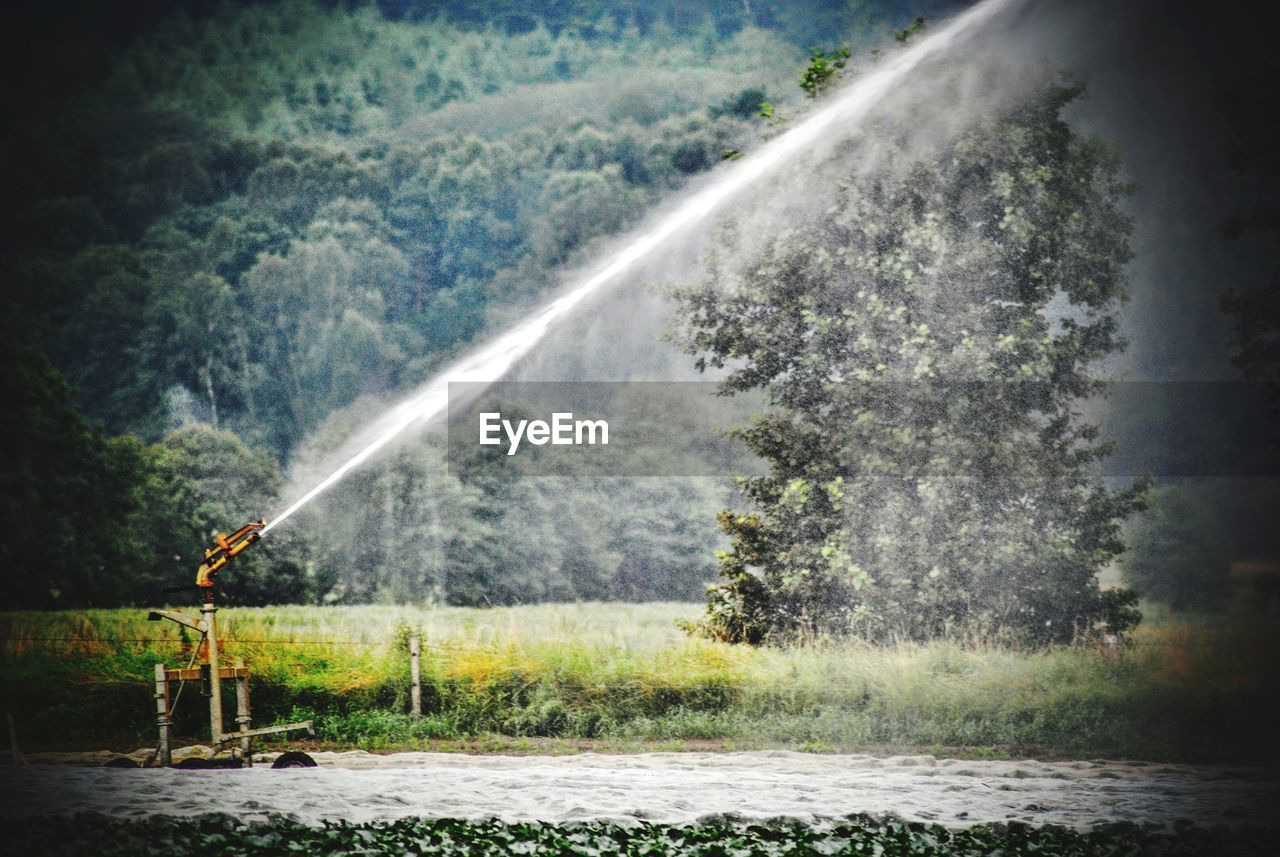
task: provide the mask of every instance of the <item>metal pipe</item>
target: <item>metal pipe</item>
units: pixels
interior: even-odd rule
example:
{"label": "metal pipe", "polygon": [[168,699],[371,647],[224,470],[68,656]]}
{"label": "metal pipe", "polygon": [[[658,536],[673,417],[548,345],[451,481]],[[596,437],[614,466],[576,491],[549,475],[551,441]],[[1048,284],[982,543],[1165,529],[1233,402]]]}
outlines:
{"label": "metal pipe", "polygon": [[239,740],[246,735],[253,736],[271,735],[291,731],[307,731],[309,736],[314,737],[313,721],[301,721],[299,722],[250,729],[243,732],[224,733],[219,741],[219,745],[214,747],[215,751],[222,749],[221,744]]}
{"label": "metal pipe", "polygon": [[155,697],[157,724],[159,732],[159,741],[156,753],[158,764],[162,766],[170,766],[172,761],[171,750],[171,726],[170,705],[166,669],[164,663],[157,663],[155,667]]}
{"label": "metal pipe", "polygon": [[200,608],[203,615],[208,649],[208,661],[210,669],[211,693],[210,702],[211,740],[216,744],[222,736],[222,702],[220,688],[218,640],[216,626],[216,607],[209,596]]}
{"label": "metal pipe", "polygon": [[[251,720],[248,681],[248,675],[237,674],[236,678],[237,730],[242,736],[240,740],[241,756],[245,767],[252,767],[251,735],[243,734],[251,729]],[[245,665],[243,658],[236,658],[235,665],[237,671],[244,669]]]}
{"label": "metal pipe", "polygon": [[415,717],[421,715],[420,653],[420,640],[417,634],[410,636],[409,640],[411,663],[411,711]]}

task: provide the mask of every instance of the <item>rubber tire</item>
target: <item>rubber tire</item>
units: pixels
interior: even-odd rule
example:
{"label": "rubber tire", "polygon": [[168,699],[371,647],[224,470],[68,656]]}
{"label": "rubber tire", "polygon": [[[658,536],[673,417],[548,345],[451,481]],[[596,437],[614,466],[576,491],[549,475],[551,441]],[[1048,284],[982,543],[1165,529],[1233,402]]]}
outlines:
{"label": "rubber tire", "polygon": [[312,768],[317,767],[317,763],[308,754],[298,751],[289,751],[283,753],[272,762],[272,769],[300,768]]}
{"label": "rubber tire", "polygon": [[126,769],[140,768],[139,763],[128,757],[120,756],[111,759],[104,763],[103,767]]}
{"label": "rubber tire", "polygon": [[209,760],[203,758],[192,756],[183,759],[173,764],[173,768],[177,769],[192,770],[205,770],[212,767]]}

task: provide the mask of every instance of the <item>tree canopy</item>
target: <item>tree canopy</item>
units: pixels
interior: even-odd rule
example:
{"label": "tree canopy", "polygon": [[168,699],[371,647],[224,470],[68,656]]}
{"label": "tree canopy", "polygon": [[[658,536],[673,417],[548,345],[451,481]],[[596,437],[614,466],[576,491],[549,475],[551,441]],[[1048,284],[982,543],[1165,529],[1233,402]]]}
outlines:
{"label": "tree canopy", "polygon": [[1111,490],[1088,469],[1106,451],[1072,407],[1095,386],[1089,367],[1119,347],[1115,318],[1123,298],[1129,224],[1121,206],[1127,190],[1110,147],[1073,129],[1061,114],[1081,92],[1078,85],[1049,80],[1032,97],[927,154],[892,150],[867,169],[852,150],[845,179],[825,213],[774,238],[744,265],[717,264],[704,285],[681,291],[681,340],[702,366],[723,370],[725,392],[764,389],[772,409],[737,434],[770,465],[768,474],[740,479],[749,510],[720,516],[733,548],[720,556],[720,584],[712,590],[702,632],[731,641],[797,640],[825,634],[917,639],[960,633],[1032,643],[1067,640],[1089,631],[1105,611],[1094,573],[1120,551],[1119,524],[1139,503],[1142,484]]}

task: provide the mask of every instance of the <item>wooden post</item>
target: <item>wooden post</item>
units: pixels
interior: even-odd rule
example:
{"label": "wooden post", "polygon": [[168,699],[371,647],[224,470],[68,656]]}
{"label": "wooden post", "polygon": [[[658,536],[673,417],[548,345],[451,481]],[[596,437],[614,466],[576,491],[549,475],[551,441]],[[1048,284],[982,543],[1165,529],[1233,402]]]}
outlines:
{"label": "wooden post", "polygon": [[411,713],[415,716],[421,716],[420,652],[420,638],[416,634],[409,637],[411,665]]}
{"label": "wooden post", "polygon": [[[251,729],[251,716],[247,673],[243,675],[237,674],[236,679],[237,731],[243,732]],[[251,736],[245,736],[240,739],[240,744],[242,760],[245,767],[252,767]],[[246,667],[243,658],[237,658],[234,664],[238,672]]]}
{"label": "wooden post", "polygon": [[1103,638],[1103,654],[1106,659],[1115,659],[1118,655],[1118,637],[1114,634],[1105,634]]}
{"label": "wooden post", "polygon": [[162,766],[170,766],[172,761],[171,750],[171,726],[169,688],[165,665],[158,662],[155,667],[155,693],[156,719],[159,732],[159,742],[156,754],[158,764]]}

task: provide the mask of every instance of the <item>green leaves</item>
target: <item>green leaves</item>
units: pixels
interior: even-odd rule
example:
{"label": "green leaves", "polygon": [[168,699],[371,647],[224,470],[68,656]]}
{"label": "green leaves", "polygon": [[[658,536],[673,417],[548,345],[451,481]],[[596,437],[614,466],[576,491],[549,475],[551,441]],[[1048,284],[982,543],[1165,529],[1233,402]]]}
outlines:
{"label": "green leaves", "polygon": [[837,81],[844,70],[851,53],[847,47],[842,47],[829,53],[817,48],[812,49],[807,67],[803,70],[799,82],[800,87],[809,98],[816,98]]}
{"label": "green leaves", "polygon": [[[920,639],[966,631],[1036,645],[1086,636],[1103,617],[1094,573],[1119,551],[1114,528],[1133,508],[1139,490],[1108,491],[1088,470],[1106,452],[1093,427],[1073,415],[1076,403],[1094,386],[1090,365],[1117,349],[1116,316],[1123,297],[1128,228],[1114,152],[1069,127],[1060,114],[1080,89],[1049,78],[1023,102],[961,132],[927,157],[894,147],[894,120],[885,117],[875,147],[878,167],[857,167],[819,214],[777,235],[761,252],[713,270],[707,284],[681,292],[681,342],[704,366],[725,367],[724,392],[766,389],[775,408],[736,435],[772,467],[768,475],[744,482],[744,497],[760,514],[758,527],[725,526],[733,541],[704,631],[723,640],[802,639],[818,634]],[[813,93],[833,77],[840,61],[817,51],[810,68]],[[1064,296],[1073,303],[1069,324],[1052,321]],[[739,637],[748,616],[765,626]],[[741,574],[747,565],[760,569],[750,581]],[[839,491],[811,490],[841,480]],[[767,608],[749,602],[767,592]]]}
{"label": "green leaves", "polygon": [[1277,830],[1234,830],[1183,825],[1174,833],[1157,832],[1132,825],[1113,825],[1083,832],[1068,827],[991,824],[955,830],[936,825],[860,815],[830,826],[806,826],[798,824],[712,822],[674,827],[643,823],[625,826],[606,822],[502,822],[497,820],[409,819],[361,824],[329,821],[312,828],[285,817],[246,823],[229,816],[212,814],[190,818],[155,817],[143,820],[124,820],[84,813],[70,819],[28,818],[13,820],[7,833],[16,853],[73,854],[93,852],[108,857],[186,852],[237,855],[285,855],[305,853],[384,854],[404,855],[548,854],[602,857],[609,855],[701,855],[705,857],[838,854],[919,857],[949,854],[979,855],[1032,854],[1054,857],[1073,855],[1168,855],[1228,853],[1244,856],[1274,854],[1280,846]]}

